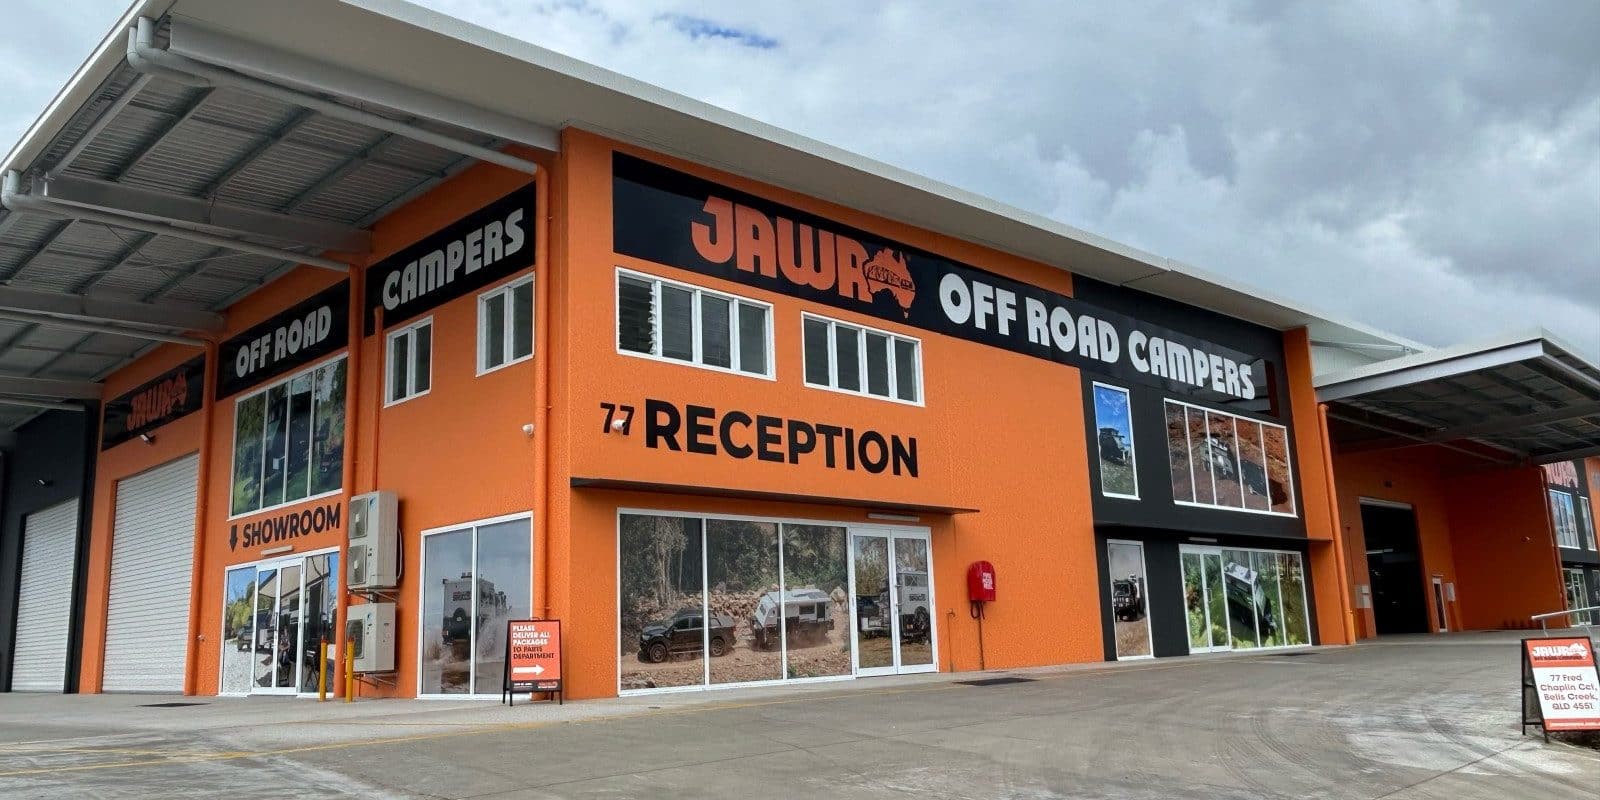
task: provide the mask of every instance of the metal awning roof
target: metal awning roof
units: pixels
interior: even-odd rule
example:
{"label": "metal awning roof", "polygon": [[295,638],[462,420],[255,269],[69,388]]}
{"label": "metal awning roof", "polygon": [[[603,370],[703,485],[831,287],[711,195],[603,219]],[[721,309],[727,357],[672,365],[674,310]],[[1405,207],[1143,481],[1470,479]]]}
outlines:
{"label": "metal awning roof", "polygon": [[[4,168],[8,171],[4,208],[0,208],[0,431],[13,429],[42,410],[99,398],[98,380],[161,341],[199,343],[195,337],[222,329],[220,310],[299,263],[346,269],[345,263],[364,258],[371,242],[366,228],[397,206],[481,158],[460,152],[473,146],[499,149],[508,139],[369,101],[295,87],[279,92],[256,88],[247,75],[235,82],[173,71],[161,64],[141,64],[116,48],[138,17],[161,11],[172,3],[137,3],[39,122],[55,114],[60,127],[42,136],[40,124],[14,150]],[[146,17],[152,56],[163,57],[170,48],[171,17]],[[554,131],[520,136],[519,143],[554,146]],[[466,149],[439,146],[431,134],[467,145]],[[472,117],[458,104],[437,116]],[[381,126],[384,119],[403,125],[401,134]],[[178,64],[208,69],[203,62],[183,60]]]}
{"label": "metal awning roof", "polygon": [[[1278,330],[1308,327],[1312,338],[1358,346],[1415,344],[1358,324],[1338,320],[1182,263],[1145,252],[397,0],[138,0],[0,164],[19,173],[9,196],[28,208],[0,215],[0,430],[15,427],[38,407],[73,401],[149,346],[149,331],[171,338],[220,327],[214,313],[299,262],[330,266],[358,257],[362,228],[476,159],[503,163],[502,143],[555,150],[558,129],[572,125],[1107,282],[1134,288]],[[127,58],[127,31],[142,18],[153,20],[148,58]],[[200,67],[201,80],[168,69],[173,62]],[[72,205],[75,218],[32,213]]]}
{"label": "metal awning roof", "polygon": [[1341,423],[1333,433],[1342,451],[1356,451],[1435,444],[1493,460],[1545,463],[1600,454],[1600,369],[1541,329],[1477,344],[1440,349],[1316,377],[1318,398],[1329,405],[1329,416]]}

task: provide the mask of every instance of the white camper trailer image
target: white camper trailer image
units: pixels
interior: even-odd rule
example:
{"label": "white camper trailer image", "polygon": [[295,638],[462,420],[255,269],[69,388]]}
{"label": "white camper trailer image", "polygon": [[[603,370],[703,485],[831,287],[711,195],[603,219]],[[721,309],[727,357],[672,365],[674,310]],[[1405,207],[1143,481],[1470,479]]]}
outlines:
{"label": "white camper trailer image", "polygon": [[460,580],[444,580],[444,599],[442,635],[443,645],[450,646],[457,642],[467,643],[475,631],[482,637],[486,621],[503,616],[508,605],[504,592],[496,592],[493,582],[485,578],[478,579],[478,614],[474,623],[472,609],[473,605],[472,582],[470,574],[464,574]]}
{"label": "white camper trailer image", "polygon": [[[824,642],[835,625],[830,613],[831,601],[829,594],[815,588],[804,588],[782,592],[782,617],[790,645],[808,645]],[[780,591],[771,591],[761,597],[752,613],[751,625],[757,649],[771,649],[777,647],[781,635],[779,605]]]}

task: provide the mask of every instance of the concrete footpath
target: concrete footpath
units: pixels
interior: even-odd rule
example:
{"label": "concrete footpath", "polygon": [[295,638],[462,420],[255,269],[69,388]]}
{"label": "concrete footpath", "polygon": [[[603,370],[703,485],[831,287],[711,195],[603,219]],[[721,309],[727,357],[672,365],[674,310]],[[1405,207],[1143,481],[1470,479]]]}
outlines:
{"label": "concrete footpath", "polygon": [[[1482,800],[1600,797],[1600,752],[1518,735],[1516,634],[1466,634],[1394,639],[1351,647],[957,675],[923,675],[777,688],[688,693],[506,708],[491,701],[366,701],[350,704],[275,698],[0,695],[0,798],[238,798],[277,797],[450,798],[1275,798],[1282,797]],[[1022,680],[978,687],[961,682],[1003,677]]]}

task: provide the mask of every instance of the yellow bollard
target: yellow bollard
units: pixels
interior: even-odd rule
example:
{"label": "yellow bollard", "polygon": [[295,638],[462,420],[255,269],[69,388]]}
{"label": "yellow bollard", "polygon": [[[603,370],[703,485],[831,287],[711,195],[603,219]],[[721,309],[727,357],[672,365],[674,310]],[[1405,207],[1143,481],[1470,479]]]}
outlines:
{"label": "yellow bollard", "polygon": [[318,679],[319,693],[319,702],[324,702],[327,698],[327,680],[326,670],[328,645],[326,639],[320,640],[319,653]]}
{"label": "yellow bollard", "polygon": [[348,703],[353,702],[354,684],[353,659],[353,650],[348,641],[344,651],[345,677],[345,695],[344,702]]}

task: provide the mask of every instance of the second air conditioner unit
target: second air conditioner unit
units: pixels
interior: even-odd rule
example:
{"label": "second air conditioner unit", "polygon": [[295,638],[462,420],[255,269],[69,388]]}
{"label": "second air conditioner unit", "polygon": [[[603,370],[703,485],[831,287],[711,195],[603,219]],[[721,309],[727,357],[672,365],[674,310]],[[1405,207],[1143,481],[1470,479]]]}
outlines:
{"label": "second air conditioner unit", "polygon": [[351,648],[352,670],[357,673],[391,672],[395,668],[395,604],[388,602],[375,602],[348,606],[347,614],[346,646]]}

